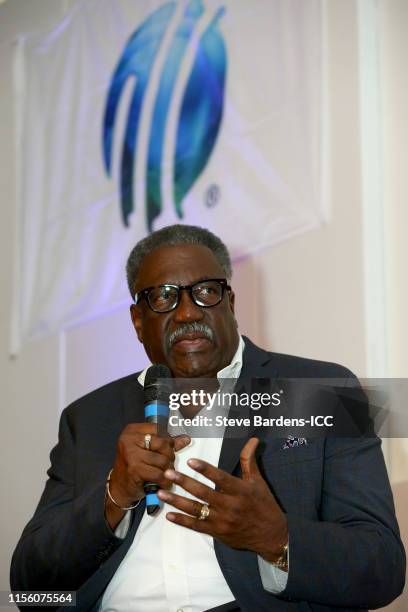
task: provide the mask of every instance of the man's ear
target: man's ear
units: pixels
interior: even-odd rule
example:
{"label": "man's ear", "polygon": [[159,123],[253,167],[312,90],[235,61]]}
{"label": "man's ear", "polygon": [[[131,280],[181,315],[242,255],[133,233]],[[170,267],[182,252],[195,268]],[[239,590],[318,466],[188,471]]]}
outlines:
{"label": "man's ear", "polygon": [[141,315],[140,310],[137,305],[133,304],[130,307],[130,314],[132,321],[134,327],[138,338],[141,343],[143,344],[143,339],[142,326]]}

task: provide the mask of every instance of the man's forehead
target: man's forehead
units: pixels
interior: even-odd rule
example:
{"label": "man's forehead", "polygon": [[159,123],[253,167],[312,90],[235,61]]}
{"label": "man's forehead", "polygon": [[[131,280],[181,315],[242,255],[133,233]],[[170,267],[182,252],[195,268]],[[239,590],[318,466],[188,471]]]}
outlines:
{"label": "man's forehead", "polygon": [[208,278],[224,277],[225,274],[220,264],[211,250],[207,247],[203,245],[189,244],[181,245],[166,245],[158,247],[145,256],[141,263],[137,280],[137,285],[139,289],[147,284],[151,285],[167,283],[176,284],[184,284]]}

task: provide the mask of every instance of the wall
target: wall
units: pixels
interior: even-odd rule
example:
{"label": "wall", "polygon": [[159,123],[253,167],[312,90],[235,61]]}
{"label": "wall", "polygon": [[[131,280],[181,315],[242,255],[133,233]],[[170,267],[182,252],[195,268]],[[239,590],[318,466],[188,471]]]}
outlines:
{"label": "wall", "polygon": [[[361,186],[357,3],[352,0],[329,0],[327,6],[327,80],[329,141],[326,150],[328,177],[329,222],[320,228],[240,262],[235,266],[234,278],[241,329],[262,345],[275,350],[343,363],[360,375],[366,374],[366,351]],[[62,404],[113,378],[135,370],[145,362],[129,322],[128,312],[124,310],[52,338],[25,347],[16,359],[10,360],[7,354],[9,324],[15,192],[14,188],[12,66],[13,41],[18,32],[42,28],[60,17],[71,3],[60,0],[10,0],[0,7],[0,72],[1,78],[0,121],[0,186],[3,204],[0,231],[0,261],[2,296],[0,303],[1,384],[3,391],[2,461],[0,465],[3,488],[0,559],[0,590],[8,589],[8,571],[10,555],[25,523],[31,515],[44,483],[49,451],[56,439],[59,410]],[[407,55],[406,29],[408,18],[406,0],[380,1],[384,123],[384,155],[387,252],[387,293],[388,347],[390,370],[395,375],[405,375],[408,367],[406,310],[408,298],[404,274],[407,248],[403,241],[403,221],[408,218],[401,205],[407,193],[405,162],[407,158],[407,79],[404,59]],[[408,499],[406,472],[399,467],[408,465],[407,454],[402,443],[391,445],[391,466],[400,517]],[[402,611],[402,599],[391,608]]]}
{"label": "wall", "polygon": [[[408,288],[406,266],[408,259],[408,244],[406,238],[406,231],[408,227],[408,212],[407,208],[408,182],[407,163],[408,155],[408,76],[403,64],[408,52],[407,28],[408,24],[408,3],[404,0],[380,1],[381,26],[380,35],[381,40],[382,106],[384,154],[384,183],[386,291],[387,301],[387,339],[388,373],[390,377],[406,378],[408,374],[408,352],[407,348],[408,330]],[[401,531],[407,550],[408,546],[408,439],[392,439],[390,446],[390,462],[394,497]],[[404,595],[388,607],[393,612],[405,612],[408,608],[408,595],[406,587]]]}

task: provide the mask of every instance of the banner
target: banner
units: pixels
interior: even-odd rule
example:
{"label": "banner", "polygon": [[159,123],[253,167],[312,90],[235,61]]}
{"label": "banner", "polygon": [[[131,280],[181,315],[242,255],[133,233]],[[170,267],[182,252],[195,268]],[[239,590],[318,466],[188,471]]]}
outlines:
{"label": "banner", "polygon": [[136,0],[82,0],[50,31],[21,36],[16,53],[16,87],[18,174],[18,201],[16,271],[11,350],[17,352],[22,342],[65,329],[129,303],[124,271],[127,256],[136,242],[150,232],[175,222],[203,225],[222,237],[236,259],[316,226],[322,221],[321,182],[321,0],[191,0],[172,2]]}

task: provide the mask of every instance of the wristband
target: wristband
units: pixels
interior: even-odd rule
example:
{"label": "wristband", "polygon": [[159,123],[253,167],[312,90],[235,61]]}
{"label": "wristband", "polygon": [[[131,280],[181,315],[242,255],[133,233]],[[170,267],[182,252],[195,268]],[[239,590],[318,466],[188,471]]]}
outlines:
{"label": "wristband", "polygon": [[111,502],[117,507],[123,511],[133,510],[134,509],[139,505],[141,500],[138,500],[137,503],[129,507],[123,507],[118,504],[114,499],[111,494],[110,489],[110,485],[109,487],[111,477],[113,470],[114,469],[111,469],[108,475],[106,483],[106,493]]}

